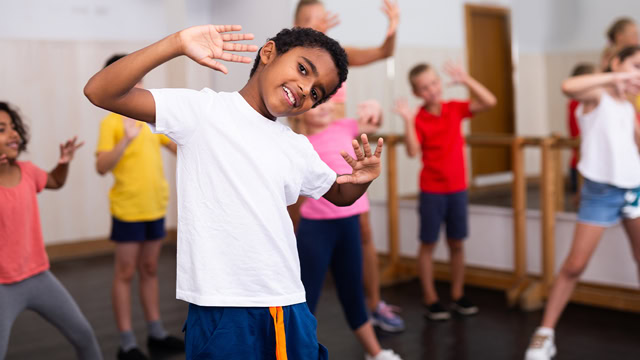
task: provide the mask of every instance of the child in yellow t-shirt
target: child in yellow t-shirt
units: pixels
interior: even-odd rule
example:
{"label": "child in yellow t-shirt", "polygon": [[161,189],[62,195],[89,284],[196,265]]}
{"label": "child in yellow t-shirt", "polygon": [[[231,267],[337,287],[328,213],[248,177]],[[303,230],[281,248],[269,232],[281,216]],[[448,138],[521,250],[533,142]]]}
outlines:
{"label": "child in yellow t-shirt", "polygon": [[[169,195],[169,188],[163,173],[161,145],[175,153],[177,146],[165,136],[153,134],[147,126],[117,114],[111,113],[102,120],[96,154],[97,158],[96,167],[99,174],[104,175],[111,171],[115,180],[109,194],[112,219],[111,239],[116,243],[114,276],[112,290],[112,298],[116,321],[120,335],[120,347],[117,359],[140,359],[146,357],[138,348],[132,329],[131,316],[131,281],[137,269],[139,273],[140,294],[146,320],[148,324],[148,346],[151,351],[183,351],[184,343],[181,339],[168,335],[161,323],[159,311],[157,265],[163,239],[166,235],[164,221]],[[107,61],[107,66],[125,56],[115,55]]]}

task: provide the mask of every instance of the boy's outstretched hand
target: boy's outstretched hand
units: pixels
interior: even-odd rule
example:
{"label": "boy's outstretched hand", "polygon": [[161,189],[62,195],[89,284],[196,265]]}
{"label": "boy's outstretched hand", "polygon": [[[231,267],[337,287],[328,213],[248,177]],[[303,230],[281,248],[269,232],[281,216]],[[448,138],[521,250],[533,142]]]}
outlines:
{"label": "boy's outstretched hand", "polygon": [[361,135],[362,144],[361,148],[358,141],[354,139],[352,144],[356,155],[356,159],[353,158],[346,152],[342,150],[341,154],[347,163],[351,166],[353,170],[352,174],[339,175],[335,181],[339,184],[344,184],[348,183],[353,184],[366,184],[378,177],[381,171],[381,156],[383,145],[383,139],[379,137],[375,153],[373,153],[366,134]]}
{"label": "boy's outstretched hand", "polygon": [[76,150],[85,144],[82,142],[76,143],[78,138],[74,136],[73,138],[68,140],[64,143],[60,145],[60,158],[57,164],[66,164],[70,163],[74,156]]}
{"label": "boy's outstretched hand", "polygon": [[249,34],[229,33],[229,32],[242,30],[242,26],[238,25],[203,25],[189,28],[179,32],[179,37],[183,54],[200,64],[226,74],[228,70],[225,65],[216,60],[246,63],[251,63],[254,59],[247,57],[229,53],[228,51],[241,52],[254,52],[258,50],[258,46],[244,44],[234,43],[234,41],[252,40],[255,35]]}

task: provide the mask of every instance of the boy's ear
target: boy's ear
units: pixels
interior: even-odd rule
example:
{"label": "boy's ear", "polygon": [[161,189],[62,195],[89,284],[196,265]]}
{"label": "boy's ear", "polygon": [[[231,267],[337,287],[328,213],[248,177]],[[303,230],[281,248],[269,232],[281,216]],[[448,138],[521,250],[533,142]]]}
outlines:
{"label": "boy's ear", "polygon": [[276,46],[274,42],[275,41],[269,41],[261,48],[260,53],[260,59],[262,63],[262,64],[266,65],[272,61],[276,56]]}

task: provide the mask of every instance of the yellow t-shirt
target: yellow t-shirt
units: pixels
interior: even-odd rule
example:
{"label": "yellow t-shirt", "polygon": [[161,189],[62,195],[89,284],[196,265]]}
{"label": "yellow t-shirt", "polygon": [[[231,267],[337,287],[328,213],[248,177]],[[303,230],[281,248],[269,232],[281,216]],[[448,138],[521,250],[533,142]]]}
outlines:
{"label": "yellow t-shirt", "polygon": [[[160,147],[171,142],[166,136],[153,134],[147,125],[140,123],[141,130],[137,137],[128,145],[119,161],[112,170],[115,181],[109,193],[111,214],[120,221],[151,221],[159,219],[165,216],[169,195],[168,183],[164,177]],[[115,146],[125,136],[123,119],[121,115],[111,113],[101,121],[97,152],[111,151]]]}

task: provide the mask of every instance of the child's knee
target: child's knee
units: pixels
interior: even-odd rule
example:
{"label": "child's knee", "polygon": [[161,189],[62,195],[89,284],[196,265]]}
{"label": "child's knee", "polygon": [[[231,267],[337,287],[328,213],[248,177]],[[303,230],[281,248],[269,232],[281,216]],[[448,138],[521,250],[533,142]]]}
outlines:
{"label": "child's knee", "polygon": [[561,270],[562,274],[567,277],[573,279],[579,278],[586,268],[587,262],[581,259],[569,258],[564,264]]}

